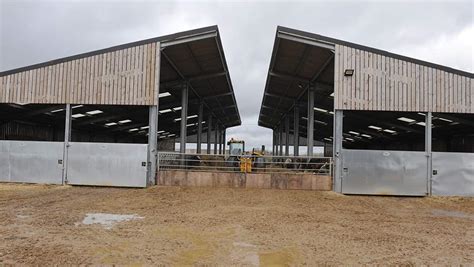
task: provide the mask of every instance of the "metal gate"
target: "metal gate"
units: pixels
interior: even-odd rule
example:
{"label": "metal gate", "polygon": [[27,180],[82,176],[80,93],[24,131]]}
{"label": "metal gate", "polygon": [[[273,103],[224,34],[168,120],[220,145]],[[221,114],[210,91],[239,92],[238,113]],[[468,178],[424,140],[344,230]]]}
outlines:
{"label": "metal gate", "polygon": [[62,163],[63,153],[63,142],[22,141],[12,141],[2,140],[0,143],[0,182],[38,183],[55,184],[62,184],[63,167]]}
{"label": "metal gate", "polygon": [[432,194],[435,195],[460,196],[474,196],[474,153],[464,153],[442,152],[432,152],[432,159],[433,172],[432,179]]}
{"label": "metal gate", "polygon": [[67,174],[68,184],[77,185],[121,186],[122,187],[146,187],[147,166],[147,151],[148,145],[144,144],[129,144],[107,143],[93,143],[71,142],[68,151],[68,170]]}
{"label": "metal gate", "polygon": [[428,194],[428,185],[427,174],[428,162],[425,152],[401,151],[358,150],[354,150],[342,149],[342,193],[349,194],[399,195],[422,196]]}

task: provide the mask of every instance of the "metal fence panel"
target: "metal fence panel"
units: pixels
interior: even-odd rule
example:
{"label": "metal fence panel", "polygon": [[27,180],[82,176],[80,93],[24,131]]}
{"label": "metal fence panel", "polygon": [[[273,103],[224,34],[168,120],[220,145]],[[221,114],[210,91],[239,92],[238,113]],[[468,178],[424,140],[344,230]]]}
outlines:
{"label": "metal fence panel", "polygon": [[60,162],[63,156],[63,142],[22,141],[0,141],[0,181],[9,182],[41,183],[54,184],[62,184],[62,165]]}
{"label": "metal fence panel", "polygon": [[225,172],[244,172],[248,173],[250,172],[273,173],[304,174],[310,173],[324,175],[332,175],[332,157],[289,156],[255,155],[228,156],[217,154],[185,154],[173,152],[158,152],[158,166],[160,170],[184,170],[196,172],[200,171]]}
{"label": "metal fence panel", "polygon": [[68,184],[79,185],[92,185],[109,186],[132,187],[146,187],[146,175],[147,169],[146,165],[147,159],[147,151],[148,145],[144,144],[129,144],[107,143],[93,143],[71,142],[68,153]]}
{"label": "metal fence panel", "polygon": [[474,153],[464,153],[442,152],[432,152],[432,159],[433,172],[432,181],[432,195],[461,196],[474,196]]}
{"label": "metal fence panel", "polygon": [[3,182],[9,182],[10,180],[10,165],[9,158],[10,142],[8,141],[0,141],[0,181]]}
{"label": "metal fence panel", "polygon": [[366,150],[350,150],[344,149],[342,152],[343,164],[342,187],[342,192],[349,194],[365,194],[388,195],[427,195],[427,158],[424,152],[404,151],[388,151]]}

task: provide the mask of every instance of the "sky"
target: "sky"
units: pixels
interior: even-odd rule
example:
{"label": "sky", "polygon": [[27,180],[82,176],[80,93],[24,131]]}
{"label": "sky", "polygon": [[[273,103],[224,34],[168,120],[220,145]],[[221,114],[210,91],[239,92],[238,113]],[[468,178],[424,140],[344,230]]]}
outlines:
{"label": "sky", "polygon": [[227,129],[227,136],[245,140],[248,148],[266,146],[271,147],[271,130],[259,127],[257,123],[277,25],[311,32],[365,45],[466,71],[473,72],[474,60],[474,12],[473,1],[270,1],[99,1],[44,1],[0,0],[0,71],[6,70],[85,52],[139,40],[212,25],[218,25],[243,125]]}

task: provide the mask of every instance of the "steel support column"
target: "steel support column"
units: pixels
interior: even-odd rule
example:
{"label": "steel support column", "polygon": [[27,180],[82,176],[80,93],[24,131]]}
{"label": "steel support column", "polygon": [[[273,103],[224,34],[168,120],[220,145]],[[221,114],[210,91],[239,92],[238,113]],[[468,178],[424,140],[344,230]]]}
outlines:
{"label": "steel support column", "polygon": [[202,136],[202,129],[203,115],[203,111],[204,105],[203,101],[200,101],[198,115],[198,119],[197,138],[197,145],[196,152],[197,154],[201,154]]}
{"label": "steel support column", "polygon": [[182,108],[181,111],[180,132],[180,153],[186,153],[186,149],[187,129],[187,120],[188,100],[188,93],[189,89],[187,83],[186,84],[182,90],[182,99],[181,104]]}
{"label": "steel support column", "polygon": [[222,126],[219,126],[218,139],[218,144],[219,142],[218,149],[219,151],[218,152],[221,156],[222,152]]}
{"label": "steel support column", "polygon": [[279,155],[282,156],[283,156],[283,126],[280,122],[279,129]]}
{"label": "steel support column", "polygon": [[295,156],[299,156],[299,108],[295,103],[294,114],[294,122],[293,141],[294,152],[293,155]]}
{"label": "steel support column", "polygon": [[425,118],[425,151],[427,159],[427,191],[430,196],[432,193],[432,114],[431,112],[427,112]]}
{"label": "steel support column", "polygon": [[71,139],[71,122],[72,116],[71,111],[71,106],[70,104],[66,104],[65,111],[66,111],[65,120],[64,142],[63,150],[62,169],[62,183],[63,185],[67,183],[68,179],[67,173],[68,167],[68,153],[69,143]]}
{"label": "steel support column", "polygon": [[[155,62],[155,73],[153,74],[155,77],[155,84],[154,82],[155,90],[154,95],[155,105],[149,106],[149,119],[148,142],[147,165],[147,170],[146,185],[152,185],[156,184],[156,177],[159,166],[158,165],[158,126],[159,104],[160,80],[161,53],[156,53]],[[161,43],[157,43],[157,51],[161,51]]]}
{"label": "steel support column", "polygon": [[334,110],[334,117],[333,140],[333,158],[334,162],[333,175],[334,182],[333,183],[333,190],[336,192],[342,192],[342,182],[343,172],[342,168],[343,164],[342,165],[343,159],[342,155],[343,133],[343,110]]}
{"label": "steel support column", "polygon": [[308,107],[307,136],[307,155],[309,156],[313,156],[314,132],[314,98],[315,94],[314,89],[311,85],[308,90]]}
{"label": "steel support column", "polygon": [[288,113],[285,117],[285,156],[289,156],[289,152],[290,144],[289,145],[290,137],[290,132],[289,128],[290,128],[289,114]]}
{"label": "steel support column", "polygon": [[223,137],[223,141],[222,139],[223,147],[223,155],[227,154],[226,153],[226,129],[224,126],[222,135]]}
{"label": "steel support column", "polygon": [[277,129],[273,129],[273,155],[278,155],[278,150],[277,135]]}
{"label": "steel support column", "polygon": [[158,106],[149,106],[149,119],[148,150],[149,148],[147,159],[148,157],[147,172],[147,185],[151,185],[155,184],[155,180],[157,169],[157,159],[158,153],[157,155],[158,149],[157,150],[158,142],[158,138],[157,134],[158,128]]}
{"label": "steel support column", "polygon": [[213,123],[212,120],[212,115],[209,115],[208,119],[206,123],[208,127],[207,130],[207,154],[211,154],[211,136]]}
{"label": "steel support column", "polygon": [[272,129],[272,154],[275,155],[275,147],[276,143],[275,138],[275,131],[276,130]]}
{"label": "steel support column", "polygon": [[218,152],[218,136],[219,126],[217,121],[215,122],[214,133],[214,154],[217,154]]}

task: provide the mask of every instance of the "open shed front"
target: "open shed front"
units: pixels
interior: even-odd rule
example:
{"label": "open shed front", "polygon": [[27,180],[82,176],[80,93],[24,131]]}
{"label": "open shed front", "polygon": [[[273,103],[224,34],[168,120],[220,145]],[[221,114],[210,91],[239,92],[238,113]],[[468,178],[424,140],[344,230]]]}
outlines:
{"label": "open shed front", "polygon": [[474,195],[474,102],[473,74],[363,46],[323,36],[278,26],[259,118],[259,125],[274,130],[274,152],[279,155],[289,155],[289,146],[293,144],[296,155],[300,145],[306,145],[308,156],[313,152],[313,145],[318,144],[325,147],[325,155],[332,155],[335,161],[333,183],[334,191],[349,194],[402,195],[418,196],[429,195]]}
{"label": "open shed front", "polygon": [[174,151],[176,139],[180,140],[182,150],[184,151],[188,136],[196,135],[201,143],[202,132],[207,132],[207,144],[214,142],[214,146],[218,145],[217,133],[225,135],[225,129],[241,124],[240,118],[217,26],[203,28],[135,42],[7,71],[0,73],[0,181],[84,185],[132,187],[145,187],[156,183],[158,150]]}

